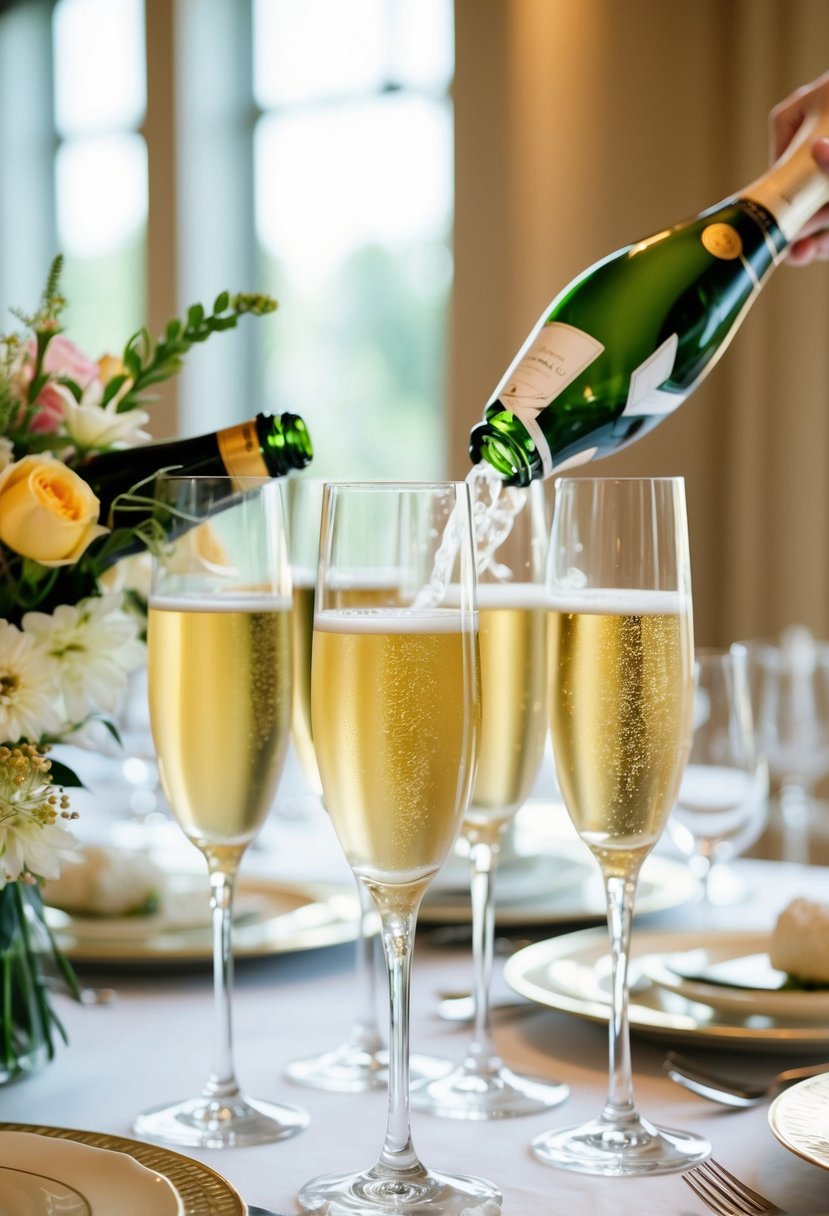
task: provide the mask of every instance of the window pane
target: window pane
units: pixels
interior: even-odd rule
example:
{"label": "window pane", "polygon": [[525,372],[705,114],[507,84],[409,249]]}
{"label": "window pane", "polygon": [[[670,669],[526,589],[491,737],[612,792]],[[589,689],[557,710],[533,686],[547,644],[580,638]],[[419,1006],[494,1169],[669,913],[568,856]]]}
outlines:
{"label": "window pane", "polygon": [[452,0],[400,0],[395,6],[394,28],[395,62],[393,73],[395,79],[408,86],[445,92],[451,83],[454,72],[454,32]]}
{"label": "window pane", "polygon": [[263,110],[287,102],[376,90],[382,85],[386,74],[385,50],[386,40],[385,17],[389,10],[388,0],[286,0],[254,0],[254,94]]}
{"label": "window pane", "polygon": [[58,0],[54,14],[54,75],[56,127],[64,135],[138,128],[143,118],[146,102],[143,0]]}
{"label": "window pane", "polygon": [[65,252],[85,256],[93,256],[108,252],[124,243],[146,224],[148,204],[146,145],[137,134],[67,141],[59,150],[56,160],[58,230],[61,247]]}
{"label": "window pane", "polygon": [[139,135],[126,135],[66,141],[59,150],[56,160],[56,187],[59,245],[67,260],[63,286],[70,302],[66,322],[73,339],[94,357],[106,350],[119,353],[128,337],[141,325],[144,311],[144,266],[147,214],[147,170],[145,142]]}
{"label": "window pane", "polygon": [[443,426],[445,312],[451,278],[451,258],[448,247],[452,208],[452,137],[450,104],[395,93],[348,106],[267,117],[258,125],[256,145],[256,230],[264,251],[267,288],[281,299],[266,366],[266,392],[270,408],[304,413],[315,441],[317,474],[332,476],[441,476],[445,465]]}

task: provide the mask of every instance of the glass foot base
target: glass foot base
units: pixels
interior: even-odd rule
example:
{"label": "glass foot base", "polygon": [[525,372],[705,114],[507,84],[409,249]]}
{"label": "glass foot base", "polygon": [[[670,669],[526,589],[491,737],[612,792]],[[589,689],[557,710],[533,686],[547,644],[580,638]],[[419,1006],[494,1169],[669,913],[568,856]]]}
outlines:
{"label": "glass foot base", "polygon": [[602,1118],[579,1126],[550,1131],[539,1136],[531,1142],[531,1151],[541,1162],[582,1173],[607,1176],[655,1175],[682,1171],[708,1158],[712,1146],[704,1139],[687,1132],[657,1127],[638,1116],[616,1123]]}
{"label": "glass foot base", "polygon": [[564,1084],[520,1075],[503,1066],[488,1072],[477,1072],[462,1065],[438,1080],[412,1088],[411,1103],[413,1107],[441,1117],[480,1121],[534,1114],[561,1104],[569,1094],[569,1088]]}
{"label": "glass foot base", "polygon": [[266,1143],[285,1139],[303,1130],[309,1122],[309,1114],[298,1107],[247,1099],[239,1095],[231,1099],[210,1098],[202,1096],[170,1105],[156,1107],[139,1115],[134,1121],[133,1130],[140,1137],[179,1146],[203,1148],[230,1148]]}
{"label": "glass foot base", "polygon": [[318,1177],[305,1184],[296,1199],[301,1212],[329,1216],[368,1216],[372,1213],[382,1216],[459,1216],[473,1208],[476,1216],[500,1216],[502,1195],[494,1184],[482,1179],[463,1175],[454,1176],[428,1171],[421,1167],[411,1171],[394,1172],[385,1170],[378,1165],[362,1173]]}
{"label": "glass foot base", "polygon": [[[372,1051],[352,1041],[315,1057],[289,1062],[284,1075],[293,1082],[311,1088],[337,1092],[362,1092],[373,1089],[386,1089],[388,1084],[388,1050]],[[412,1086],[443,1076],[452,1069],[451,1062],[442,1058],[413,1054],[410,1059],[410,1076]]]}

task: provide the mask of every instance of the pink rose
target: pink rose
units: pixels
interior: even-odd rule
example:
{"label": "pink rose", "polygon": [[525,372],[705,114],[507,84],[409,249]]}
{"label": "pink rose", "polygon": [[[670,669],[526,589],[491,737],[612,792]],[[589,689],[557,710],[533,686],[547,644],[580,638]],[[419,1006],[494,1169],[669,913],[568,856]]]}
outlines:
{"label": "pink rose", "polygon": [[[57,334],[48,344],[43,363],[43,370],[54,376],[66,376],[84,389],[99,376],[99,365],[91,361],[67,338]],[[31,430],[37,433],[53,433],[57,431],[64,417],[66,396],[69,390],[62,386],[49,381],[43,388],[37,399],[39,409],[32,419]],[[25,372],[26,380],[30,382],[33,372],[33,359],[37,347],[32,339],[27,345],[30,358],[26,361]]]}

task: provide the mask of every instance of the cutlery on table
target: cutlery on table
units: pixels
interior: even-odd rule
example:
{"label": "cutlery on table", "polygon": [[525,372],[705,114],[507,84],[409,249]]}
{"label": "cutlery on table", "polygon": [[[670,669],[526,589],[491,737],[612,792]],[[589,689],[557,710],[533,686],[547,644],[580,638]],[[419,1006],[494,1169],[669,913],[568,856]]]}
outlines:
{"label": "cutlery on table", "polygon": [[693,1167],[682,1175],[683,1180],[706,1205],[719,1216],[785,1216],[783,1210],[742,1182],[712,1158]]}
{"label": "cutlery on table", "polygon": [[800,1066],[787,1069],[777,1074],[765,1083],[754,1083],[734,1080],[710,1071],[677,1053],[669,1052],[663,1064],[663,1070],[669,1078],[693,1092],[724,1105],[740,1108],[753,1106],[773,1096],[790,1084],[804,1078],[829,1072],[829,1062]]}

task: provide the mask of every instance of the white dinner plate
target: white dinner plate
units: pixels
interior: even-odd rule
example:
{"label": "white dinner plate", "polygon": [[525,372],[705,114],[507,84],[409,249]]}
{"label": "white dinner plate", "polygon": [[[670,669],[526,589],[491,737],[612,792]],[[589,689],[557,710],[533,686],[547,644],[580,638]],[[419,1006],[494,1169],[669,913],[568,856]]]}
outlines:
{"label": "white dinner plate", "polygon": [[[747,1015],[766,1014],[816,1025],[822,1019],[829,1022],[829,990],[777,989],[761,986],[767,969],[769,977],[783,974],[772,970],[767,959],[768,933],[742,935],[737,939],[716,940],[683,952],[649,955],[641,960],[641,972],[653,983],[694,1002],[701,1002],[720,1010],[728,1010]],[[717,968],[725,980],[732,972],[737,982],[710,982],[704,977],[707,969]],[[759,985],[751,985],[751,973],[756,967]]]}
{"label": "white dinner plate", "polygon": [[[787,1051],[825,1049],[829,1043],[829,1020],[821,1015],[810,1021],[806,1017],[719,1008],[690,999],[651,980],[646,971],[655,959],[695,949],[733,950],[734,956],[751,953],[757,946],[757,933],[678,932],[651,932],[640,929],[632,936],[630,1020],[631,1030],[674,1042],[684,1041],[749,1050],[766,1050],[778,1044]],[[505,962],[504,976],[517,994],[550,1008],[567,1012],[588,1020],[607,1023],[609,1014],[609,942],[606,928],[595,928],[567,934],[520,949]]]}
{"label": "white dinner plate", "polygon": [[[171,875],[171,888],[181,897],[172,914],[158,913],[145,917],[80,917],[53,908],[47,909],[48,921],[62,950],[71,961],[78,963],[106,962],[140,966],[164,964],[209,963],[212,958],[212,937],[206,903],[203,916],[193,919],[193,903],[207,887],[207,873]],[[235,959],[267,956],[326,947],[356,940],[359,934],[359,903],[355,888],[323,883],[307,884],[280,883],[263,877],[239,876],[232,944]]]}
{"label": "white dinner plate", "polygon": [[53,1216],[57,1212],[67,1216],[111,1216],[115,1212],[122,1216],[183,1216],[185,1209],[178,1193],[169,1179],[124,1154],[67,1140],[48,1139],[35,1133],[7,1131],[0,1133],[0,1209],[4,1216]]}
{"label": "white dinner plate", "polygon": [[[97,1132],[19,1124],[0,1124],[0,1210],[4,1216],[53,1216],[58,1212],[73,1216],[191,1216],[246,1216],[247,1208],[234,1186],[201,1162],[152,1144]],[[69,1195],[66,1207],[58,1205],[31,1188],[26,1191],[19,1179],[21,1173],[56,1179]]]}
{"label": "white dinner plate", "polygon": [[809,1162],[829,1171],[829,1125],[826,1120],[829,1107],[829,1075],[824,1074],[808,1078],[784,1090],[771,1104],[768,1115],[770,1129],[783,1146]]}
{"label": "white dinner plate", "polygon": [[[502,884],[500,872],[496,877],[496,923],[501,926],[562,925],[606,920],[606,899],[599,867],[587,848],[580,840],[561,839],[533,854],[526,853],[524,882],[522,890],[520,864],[511,857],[507,882]],[[690,903],[699,886],[687,865],[652,853],[643,865],[637,892],[635,911],[637,917]],[[469,889],[463,894],[445,891],[438,885],[426,893],[418,918],[420,923],[466,923],[472,918]]]}

